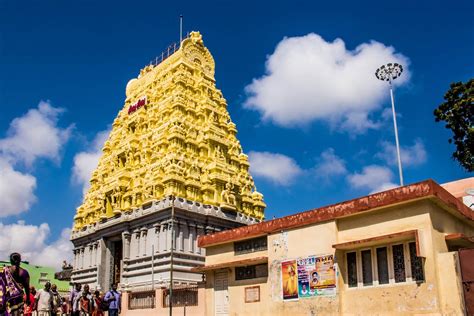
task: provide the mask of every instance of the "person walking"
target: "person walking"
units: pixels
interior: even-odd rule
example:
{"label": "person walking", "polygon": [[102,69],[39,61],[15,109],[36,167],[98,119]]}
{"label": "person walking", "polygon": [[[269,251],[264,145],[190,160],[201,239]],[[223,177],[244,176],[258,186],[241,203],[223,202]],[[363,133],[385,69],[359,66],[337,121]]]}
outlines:
{"label": "person walking", "polygon": [[94,293],[93,300],[93,307],[92,316],[104,316],[104,312],[102,308],[102,305],[103,299],[101,296],[99,291],[97,289]]}
{"label": "person walking", "polygon": [[61,308],[61,316],[66,316],[70,314],[69,309],[69,305],[65,297],[62,297]]}
{"label": "person walking", "polygon": [[70,293],[69,298],[71,316],[79,316],[79,302],[81,295],[81,289],[82,287],[80,283],[75,283],[74,287]]}
{"label": "person walking", "polygon": [[[36,310],[35,298],[36,292],[36,291],[35,287],[32,286],[30,289],[29,298],[30,304],[25,307],[24,310],[24,316],[33,316],[33,312],[37,311]],[[24,296],[24,301],[26,301],[26,293]]]}
{"label": "person walking", "polygon": [[31,289],[31,293],[33,297],[33,298],[30,305],[32,310],[32,316],[38,316],[37,305],[36,299],[35,299],[37,292],[35,288],[36,287],[32,287]]}
{"label": "person walking", "polygon": [[52,284],[51,286],[52,300],[52,309],[51,316],[57,316],[58,314],[61,315],[61,312],[62,298],[58,291],[57,290],[57,286],[56,284]]}
{"label": "person walking", "polygon": [[49,281],[45,283],[44,289],[40,289],[37,293],[35,297],[37,304],[38,316],[51,316],[52,307],[53,299],[53,295],[51,291],[51,284]]}
{"label": "person walking", "polygon": [[105,301],[109,304],[108,315],[111,316],[116,316],[120,313],[121,305],[121,299],[120,294],[117,290],[117,285],[115,282],[112,286],[111,290],[107,292],[104,298]]}
{"label": "person walking", "polygon": [[30,297],[30,287],[29,283],[30,279],[28,271],[20,267],[21,261],[21,255],[15,252],[10,255],[10,260],[11,266],[5,267],[0,269],[0,315],[4,315],[6,313],[11,316],[23,315],[24,309],[24,303],[28,306],[31,304]]}
{"label": "person walking", "polygon": [[80,311],[79,315],[82,316],[90,316],[92,311],[92,302],[90,297],[86,291],[83,291],[82,295],[79,302],[80,307]]}

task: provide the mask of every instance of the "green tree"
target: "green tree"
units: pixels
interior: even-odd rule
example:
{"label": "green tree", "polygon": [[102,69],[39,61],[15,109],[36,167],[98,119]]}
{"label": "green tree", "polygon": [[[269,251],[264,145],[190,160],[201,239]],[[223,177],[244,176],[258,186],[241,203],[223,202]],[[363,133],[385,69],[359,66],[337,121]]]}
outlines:
{"label": "green tree", "polygon": [[448,139],[449,144],[455,142],[456,150],[452,155],[453,159],[457,160],[463,168],[470,172],[474,172],[474,79],[470,79],[467,83],[459,82],[451,84],[449,89],[444,96],[445,102],[440,105],[434,112],[436,122],[445,121],[446,123],[445,127],[452,130],[453,136]]}

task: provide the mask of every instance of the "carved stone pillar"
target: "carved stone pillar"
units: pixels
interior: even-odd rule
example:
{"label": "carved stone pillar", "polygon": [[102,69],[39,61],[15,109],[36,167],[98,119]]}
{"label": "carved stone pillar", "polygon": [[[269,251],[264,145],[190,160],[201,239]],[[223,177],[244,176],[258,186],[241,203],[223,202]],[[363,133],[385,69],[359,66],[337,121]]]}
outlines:
{"label": "carved stone pillar", "polygon": [[93,245],[91,242],[88,246],[88,266],[91,267],[92,267],[93,263]]}
{"label": "carved stone pillar", "polygon": [[95,263],[96,261],[96,266],[100,266],[102,258],[101,253],[102,247],[101,249],[101,244],[100,240],[98,241],[97,241],[95,246],[96,248],[96,256]]}
{"label": "carved stone pillar", "polygon": [[188,251],[191,253],[195,252],[194,251],[194,240],[195,232],[194,234],[195,229],[195,225],[191,223],[190,223],[188,227]]}
{"label": "carved stone pillar", "polygon": [[130,251],[131,235],[129,231],[124,231],[122,234],[123,252],[123,258],[126,259],[130,259]]}
{"label": "carved stone pillar", "polygon": [[167,242],[168,238],[167,233],[167,224],[161,224],[161,231],[160,236],[161,234],[160,243],[160,251],[166,252],[169,248],[167,246]]}
{"label": "carved stone pillar", "polygon": [[80,250],[80,265],[79,263],[80,269],[83,269],[84,267],[84,260],[85,252],[85,248],[83,245]]}
{"label": "carved stone pillar", "polygon": [[198,235],[199,237],[198,230],[198,226],[199,225],[195,224],[194,229],[195,234],[194,235],[193,246],[194,244],[193,251],[195,253],[197,253],[198,249]]}
{"label": "carved stone pillar", "polygon": [[173,245],[173,249],[176,250],[176,223],[170,223],[172,222],[168,223],[168,227],[167,240],[168,238],[167,249],[170,250]]}
{"label": "carved stone pillar", "polygon": [[92,243],[91,244],[91,260],[90,258],[91,263],[91,267],[94,267],[95,266],[96,256],[96,243],[94,242]]}
{"label": "carved stone pillar", "polygon": [[74,268],[75,269],[79,269],[79,263],[78,265],[79,261],[78,259],[79,257],[79,248],[78,250],[77,248],[73,250],[74,256],[73,264]]}
{"label": "carved stone pillar", "polygon": [[139,230],[135,230],[134,233],[134,243],[133,248],[135,248],[133,253],[135,257],[139,257],[140,253],[140,243],[141,231]]}
{"label": "carved stone pillar", "polygon": [[99,262],[99,241],[96,241],[94,244],[94,266],[98,266]]}
{"label": "carved stone pillar", "polygon": [[159,224],[155,224],[153,227],[153,231],[154,233],[152,241],[153,246],[154,244],[154,249],[155,253],[158,253],[160,250],[160,237],[161,229]]}
{"label": "carved stone pillar", "polygon": [[147,254],[147,236],[148,230],[146,227],[142,227],[140,231],[141,235],[140,240],[140,255],[142,256],[146,256]]}
{"label": "carved stone pillar", "polygon": [[[202,225],[198,225],[197,230],[198,237],[199,236],[203,236],[204,234],[204,227]],[[197,246],[196,251],[197,254],[201,254],[202,252],[201,248]]]}
{"label": "carved stone pillar", "polygon": [[179,251],[183,252],[184,250],[184,230],[186,225],[184,223],[180,222],[179,222],[178,226],[177,224],[178,229],[177,247],[176,247]]}

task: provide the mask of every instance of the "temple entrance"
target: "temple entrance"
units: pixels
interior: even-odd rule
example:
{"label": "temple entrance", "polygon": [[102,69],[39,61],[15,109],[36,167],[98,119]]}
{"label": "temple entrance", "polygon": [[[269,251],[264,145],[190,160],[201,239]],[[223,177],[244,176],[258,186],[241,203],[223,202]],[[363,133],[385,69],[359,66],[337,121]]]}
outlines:
{"label": "temple entrance", "polygon": [[118,240],[118,241],[113,242],[112,251],[113,258],[112,271],[111,270],[112,278],[111,277],[112,284],[115,283],[120,283],[121,279],[121,269],[123,257],[122,244],[122,240]]}

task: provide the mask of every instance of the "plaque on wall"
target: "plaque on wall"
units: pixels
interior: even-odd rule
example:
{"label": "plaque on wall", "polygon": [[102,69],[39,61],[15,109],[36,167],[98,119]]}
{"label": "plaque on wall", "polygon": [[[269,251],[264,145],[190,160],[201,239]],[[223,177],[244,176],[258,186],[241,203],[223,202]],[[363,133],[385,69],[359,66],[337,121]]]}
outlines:
{"label": "plaque on wall", "polygon": [[260,286],[253,286],[251,287],[245,287],[245,303],[249,303],[258,302],[260,301]]}

